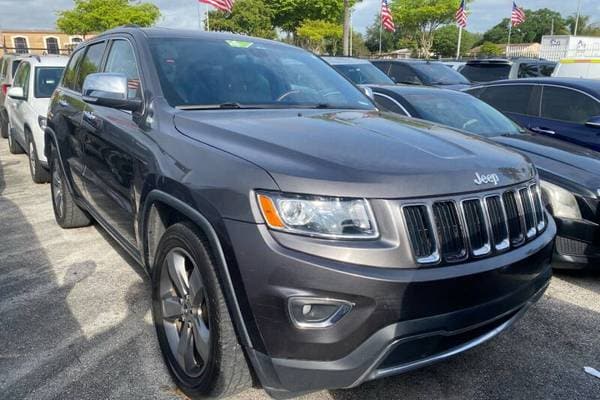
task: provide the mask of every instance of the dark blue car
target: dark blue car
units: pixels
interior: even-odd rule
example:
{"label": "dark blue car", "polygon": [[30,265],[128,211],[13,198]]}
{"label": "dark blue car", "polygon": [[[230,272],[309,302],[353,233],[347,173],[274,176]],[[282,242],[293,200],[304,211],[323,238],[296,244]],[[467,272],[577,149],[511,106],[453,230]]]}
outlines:
{"label": "dark blue car", "polygon": [[526,79],[497,81],[464,90],[500,110],[523,126],[534,132],[581,145],[600,152],[600,81],[594,80],[567,78],[532,78]]}

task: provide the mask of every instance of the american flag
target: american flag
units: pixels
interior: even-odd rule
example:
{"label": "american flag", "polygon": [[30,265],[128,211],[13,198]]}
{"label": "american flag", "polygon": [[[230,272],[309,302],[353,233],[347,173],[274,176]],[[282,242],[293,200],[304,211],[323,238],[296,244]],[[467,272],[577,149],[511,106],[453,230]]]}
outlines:
{"label": "american flag", "polygon": [[465,0],[462,0],[459,8],[455,14],[455,18],[457,25],[461,27],[462,28],[466,28],[467,24],[467,16],[465,8]]}
{"label": "american flag", "polygon": [[227,12],[231,12],[235,0],[199,0],[200,3],[205,3],[210,5],[220,10]]}
{"label": "american flag", "polygon": [[512,26],[516,26],[524,22],[526,18],[525,14],[522,8],[518,7],[516,3],[513,1],[511,20]]}
{"label": "american flag", "polygon": [[393,32],[395,32],[395,26],[394,24],[392,15],[390,10],[388,6],[388,0],[382,0],[381,9],[381,21],[382,27],[388,31]]}

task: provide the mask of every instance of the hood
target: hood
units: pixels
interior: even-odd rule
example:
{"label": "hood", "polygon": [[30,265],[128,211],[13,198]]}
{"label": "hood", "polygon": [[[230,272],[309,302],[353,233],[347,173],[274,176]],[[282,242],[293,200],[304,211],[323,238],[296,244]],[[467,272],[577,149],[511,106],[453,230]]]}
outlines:
{"label": "hood", "polygon": [[261,167],[271,175],[282,191],[337,196],[385,198],[418,197],[480,191],[494,187],[494,182],[476,185],[476,175],[496,174],[499,178],[498,187],[531,179],[533,172],[532,166],[522,155],[478,138],[448,128],[387,113],[381,114],[375,111],[283,110],[225,110],[211,111],[179,111],[174,118],[176,128],[184,135],[240,157]]}
{"label": "hood", "polygon": [[540,176],[550,179],[554,176],[567,181],[576,186],[582,187],[595,193],[600,189],[600,153],[588,149],[580,146],[556,139],[533,133],[496,137],[492,140],[522,152],[530,158],[540,172]]}

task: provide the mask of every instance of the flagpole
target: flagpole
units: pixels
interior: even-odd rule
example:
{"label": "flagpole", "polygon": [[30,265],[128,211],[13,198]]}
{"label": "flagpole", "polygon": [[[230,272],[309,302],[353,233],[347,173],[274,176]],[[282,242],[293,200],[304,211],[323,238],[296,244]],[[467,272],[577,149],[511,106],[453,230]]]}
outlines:
{"label": "flagpole", "polygon": [[206,16],[206,30],[209,31],[210,31],[209,11],[209,8],[208,3],[205,8]]}
{"label": "flagpole", "polygon": [[352,14],[353,10],[351,7],[350,12],[350,27],[349,48],[349,54],[352,58],[353,54],[353,29]]}
{"label": "flagpole", "polygon": [[462,26],[459,26],[458,41],[457,46],[456,59],[457,61],[460,57],[461,40],[462,36]]}
{"label": "flagpole", "polygon": [[380,7],[380,23],[379,42],[379,53],[380,57],[382,53],[382,35],[383,31],[382,16],[382,7]]}

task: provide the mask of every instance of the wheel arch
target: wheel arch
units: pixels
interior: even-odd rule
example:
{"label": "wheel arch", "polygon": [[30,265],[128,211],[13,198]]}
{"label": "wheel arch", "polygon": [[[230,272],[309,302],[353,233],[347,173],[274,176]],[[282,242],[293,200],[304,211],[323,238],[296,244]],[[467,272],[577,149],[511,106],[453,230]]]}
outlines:
{"label": "wheel arch", "polygon": [[[254,349],[256,344],[251,338],[248,328],[248,324],[242,313],[239,296],[245,296],[245,291],[238,284],[238,290],[235,289],[230,267],[235,261],[227,257],[217,232],[209,220],[202,213],[176,197],[159,189],[151,189],[146,197],[140,215],[142,216],[141,225],[142,246],[144,262],[149,270],[152,268],[160,239],[164,233],[172,224],[184,221],[188,221],[194,224],[206,238],[215,257],[217,272],[235,328],[242,345],[249,349]],[[250,318],[252,326],[255,326],[253,318]],[[244,297],[244,305],[248,300]],[[257,332],[255,327],[252,332]],[[252,337],[257,338],[253,333]],[[260,343],[260,348],[264,348]]]}

